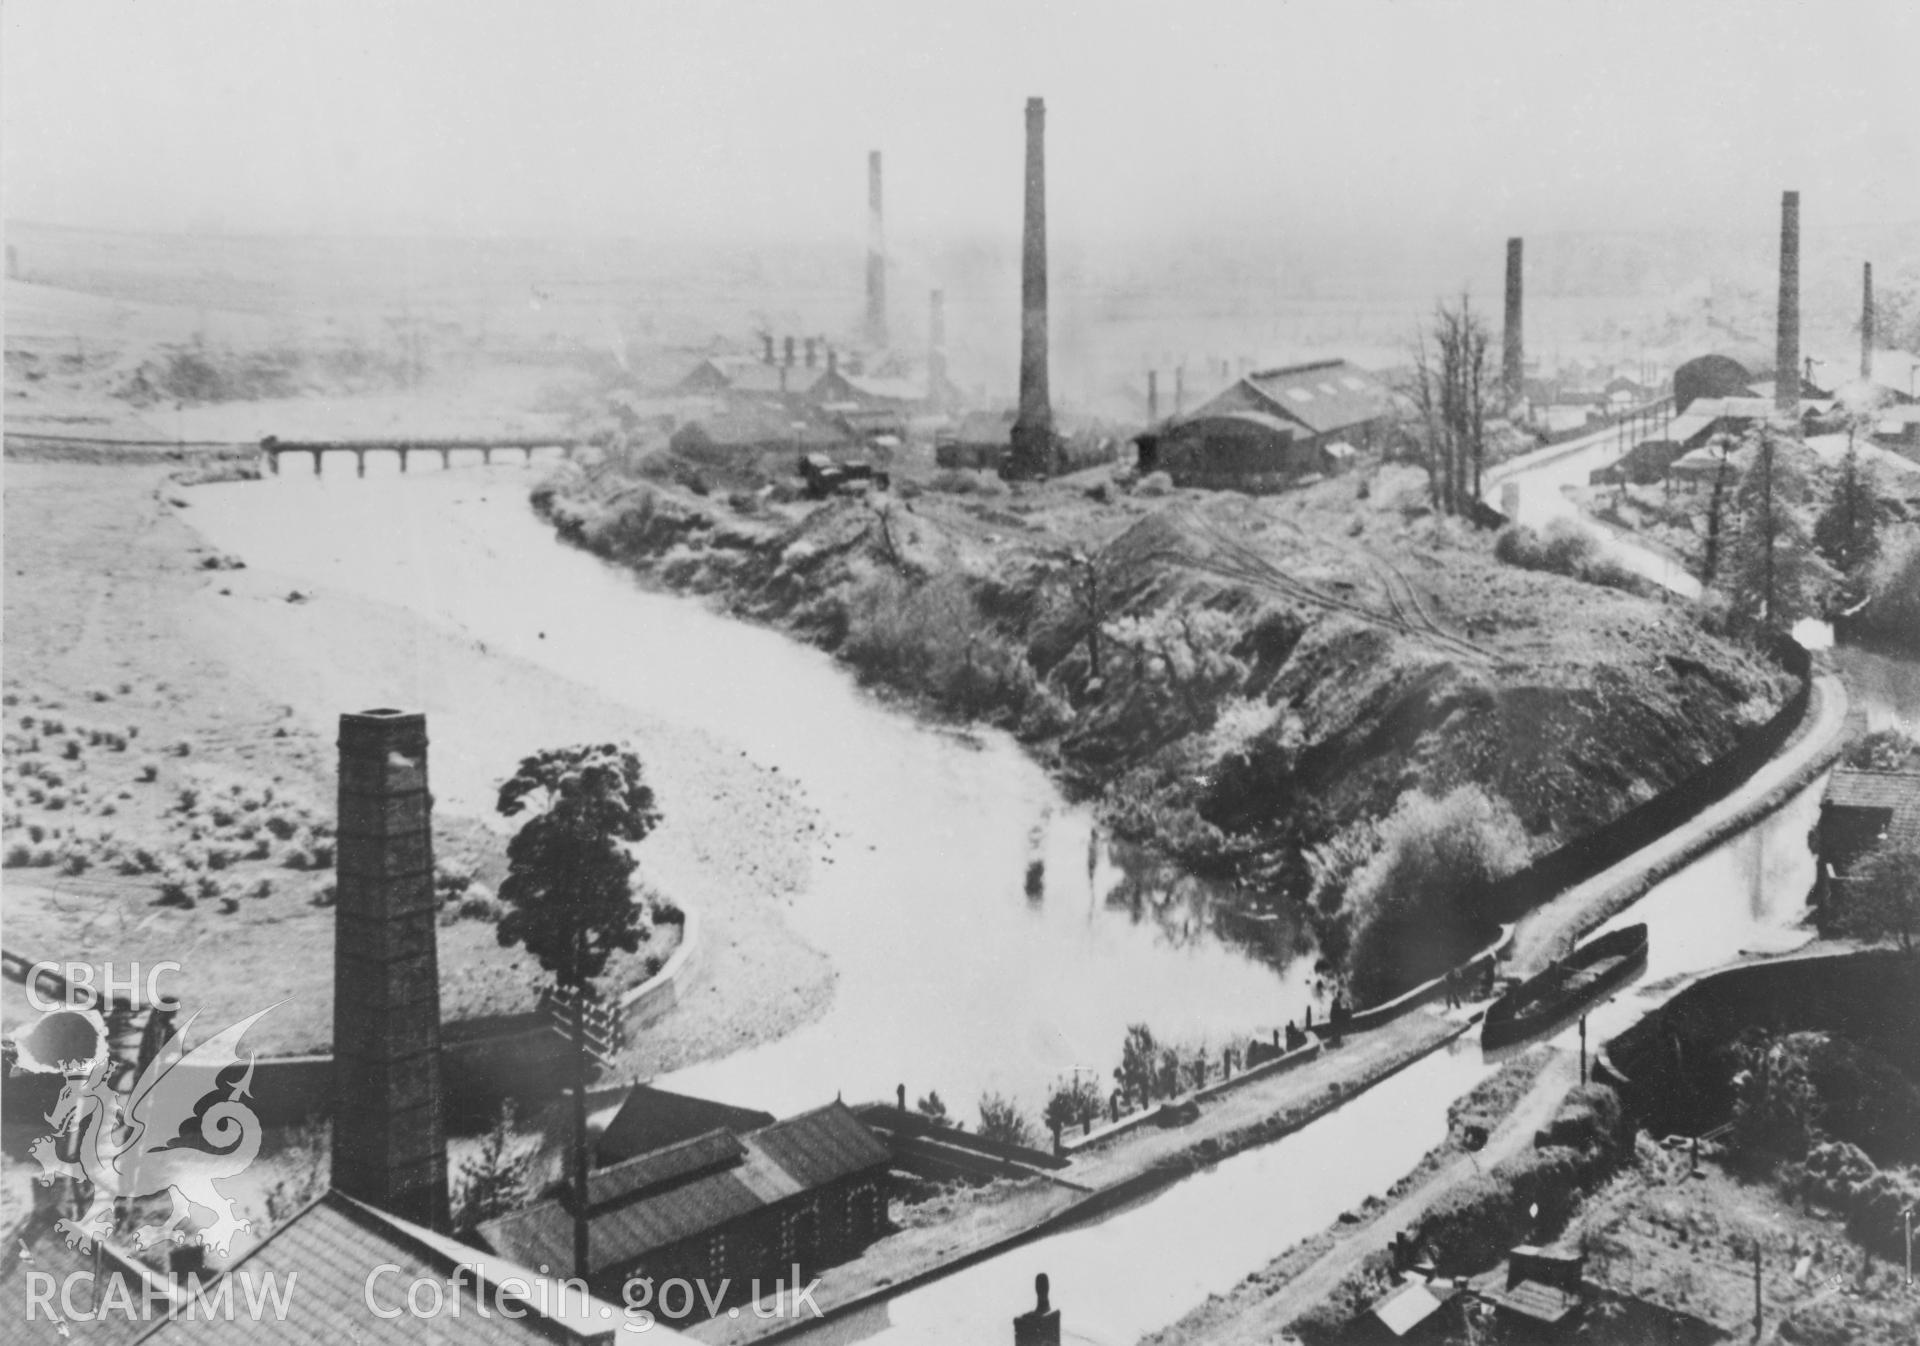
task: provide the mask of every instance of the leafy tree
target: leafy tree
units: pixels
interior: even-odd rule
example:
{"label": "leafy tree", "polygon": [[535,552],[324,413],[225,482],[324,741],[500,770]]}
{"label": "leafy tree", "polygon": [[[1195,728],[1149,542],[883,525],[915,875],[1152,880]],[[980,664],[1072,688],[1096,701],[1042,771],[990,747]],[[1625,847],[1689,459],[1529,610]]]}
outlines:
{"label": "leafy tree", "polygon": [[1463,785],[1438,799],[1418,791],[1408,794],[1379,827],[1379,847],[1347,884],[1348,918],[1353,934],[1346,961],[1351,987],[1360,1005],[1372,1003],[1435,974],[1455,960],[1464,942],[1481,937],[1493,918],[1480,904],[1490,885],[1525,862],[1530,849],[1524,830],[1511,808],[1475,785]]}
{"label": "leafy tree", "polygon": [[1849,744],[1844,759],[1849,767],[1866,770],[1895,771],[1903,769],[1920,749],[1920,742],[1900,729],[1890,728],[1871,732]]}
{"label": "leafy tree", "polygon": [[1854,432],[1850,429],[1847,451],[1837,471],[1829,501],[1815,523],[1813,539],[1822,556],[1842,576],[1842,599],[1849,607],[1864,596],[1868,573],[1879,552],[1878,530],[1880,509],[1872,467],[1859,459]]}
{"label": "leafy tree", "polygon": [[1712,585],[1720,574],[1731,471],[1729,460],[1730,446],[1723,440],[1716,444],[1717,463],[1709,498],[1701,576],[1706,584]]}
{"label": "leafy tree", "polygon": [[1841,927],[1858,938],[1876,940],[1897,935],[1902,948],[1911,953],[1916,925],[1920,923],[1920,846],[1908,838],[1884,843],[1861,860],[1840,886]]}
{"label": "leafy tree", "polygon": [[493,1127],[484,1139],[477,1155],[463,1162],[453,1203],[453,1224],[456,1235],[470,1237],[482,1222],[521,1208],[531,1197],[532,1164],[537,1143],[515,1130],[516,1115],[511,1100],[504,1100]]}
{"label": "leafy tree", "polygon": [[1057,1133],[1078,1126],[1087,1127],[1102,1111],[1103,1101],[1098,1084],[1089,1076],[1076,1075],[1072,1078],[1057,1081],[1050,1095],[1043,1114],[1047,1127]]}
{"label": "leafy tree", "polygon": [[496,931],[501,946],[522,945],[552,977],[571,1003],[574,1058],[572,1163],[575,1227],[575,1275],[588,1275],[586,1093],[589,1073],[585,1002],[614,952],[634,953],[648,934],[630,882],[637,863],[629,848],[645,839],[661,820],[637,754],[611,744],[548,750],[526,758],[500,791],[497,810],[508,818],[533,810],[507,847],[510,871],[499,892],[506,909]]}
{"label": "leafy tree", "polygon": [[946,1105],[935,1090],[916,1102],[916,1110],[928,1121],[937,1127],[948,1127],[952,1125]]}
{"label": "leafy tree", "polygon": [[1756,451],[1734,494],[1739,520],[1725,581],[1736,622],[1754,629],[1783,632],[1818,609],[1832,573],[1811,546],[1805,519],[1811,493],[1803,446],[1771,426],[1761,426],[1750,439]]}
{"label": "leafy tree", "polygon": [[1134,1024],[1127,1028],[1120,1064],[1114,1071],[1115,1080],[1128,1095],[1145,1101],[1151,1093],[1155,1078],[1158,1047],[1148,1025]]}
{"label": "leafy tree", "polygon": [[978,1105],[979,1119],[979,1135],[985,1139],[1013,1145],[1030,1146],[1033,1140],[1032,1128],[1028,1119],[1016,1103],[997,1093],[989,1092],[982,1095]]}

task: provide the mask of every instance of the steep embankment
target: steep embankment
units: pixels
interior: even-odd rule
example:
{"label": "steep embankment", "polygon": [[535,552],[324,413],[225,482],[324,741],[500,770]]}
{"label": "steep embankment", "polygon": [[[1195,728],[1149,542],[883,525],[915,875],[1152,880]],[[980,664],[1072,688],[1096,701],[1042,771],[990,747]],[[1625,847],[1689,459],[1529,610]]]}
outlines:
{"label": "steep embankment", "polygon": [[1638,595],[1499,564],[1485,535],[1426,516],[1417,476],[1394,471],[1263,500],[1189,492],[1148,497],[1053,484],[1012,494],[921,490],[813,505],[738,493],[724,501],[605,470],[564,474],[536,492],[536,504],[567,538],[680,589],[718,594],[737,612],[784,625],[835,651],[864,675],[947,713],[994,719],[1019,733],[1104,805],[1116,828],[1243,879],[1266,900],[1307,897],[1337,909],[1343,884],[1381,844],[1373,827],[1416,792],[1435,798],[1472,785],[1515,817],[1534,853],[1583,833],[1681,781],[1781,705],[1790,682],[1756,654],[1705,635],[1688,613]]}

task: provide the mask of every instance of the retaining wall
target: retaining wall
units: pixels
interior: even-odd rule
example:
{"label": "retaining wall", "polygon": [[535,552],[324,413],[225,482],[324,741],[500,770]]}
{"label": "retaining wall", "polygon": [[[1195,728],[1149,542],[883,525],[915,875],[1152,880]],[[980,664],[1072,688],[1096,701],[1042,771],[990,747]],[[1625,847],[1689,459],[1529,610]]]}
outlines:
{"label": "retaining wall", "polygon": [[1731,1102],[1721,1052],[1751,1027],[1775,1033],[1828,1030],[1868,1043],[1908,1071],[1920,1071],[1920,958],[1893,950],[1875,949],[1801,955],[1745,964],[1703,975],[1602,1047],[1597,1076],[1615,1085],[1634,1114],[1659,1133],[1694,1133],[1725,1121]]}
{"label": "retaining wall", "polygon": [[1514,920],[1564,890],[1595,876],[1682,825],[1748,779],[1780,750],[1804,718],[1812,690],[1811,655],[1795,642],[1779,636],[1767,653],[1798,681],[1798,687],[1779,711],[1761,726],[1745,734],[1735,746],[1675,786],[1638,805],[1604,825],[1574,839],[1495,884],[1488,896],[1488,905],[1500,920]]}

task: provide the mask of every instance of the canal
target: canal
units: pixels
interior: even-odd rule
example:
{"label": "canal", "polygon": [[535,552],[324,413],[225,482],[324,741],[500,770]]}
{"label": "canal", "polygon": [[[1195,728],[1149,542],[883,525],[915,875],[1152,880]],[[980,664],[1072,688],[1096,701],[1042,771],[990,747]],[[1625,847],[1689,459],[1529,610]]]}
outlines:
{"label": "canal", "polygon": [[[843,842],[796,909],[800,929],[833,958],[841,978],[828,1016],[773,1043],[671,1076],[670,1085],[786,1113],[843,1090],[849,1098],[885,1096],[905,1068],[960,1101],[993,1087],[1030,1101],[1058,1073],[1113,1057],[1126,1023],[1145,1019],[1167,1036],[1221,1034],[1295,1015],[1310,995],[1307,959],[1270,956],[1220,934],[1206,887],[1121,853],[1002,735],[934,730],[860,692],[825,656],[773,633],[719,617],[693,601],[650,593],[620,571],[561,545],[525,508],[525,471],[499,468],[359,482],[334,476],[198,489],[193,520],[214,543],[273,573],[375,599],[561,673],[650,714],[697,726],[803,781]],[[1075,1341],[1136,1341],[1388,1185],[1442,1137],[1447,1104],[1495,1068],[1469,1034],[1282,1141],[1242,1154],[1100,1219],[1018,1248],[812,1333],[818,1341],[978,1342],[1004,1339],[1039,1270],[1050,1274]],[[1819,785],[1665,880],[1612,922],[1647,921],[1652,945],[1647,973],[1593,1017],[1599,1040],[1635,1015],[1648,987],[1787,939],[1813,877],[1807,838],[1819,801]],[[473,767],[439,783],[440,796],[467,812],[484,812],[494,781]],[[456,688],[430,710],[438,733],[485,731],[460,724]]]}

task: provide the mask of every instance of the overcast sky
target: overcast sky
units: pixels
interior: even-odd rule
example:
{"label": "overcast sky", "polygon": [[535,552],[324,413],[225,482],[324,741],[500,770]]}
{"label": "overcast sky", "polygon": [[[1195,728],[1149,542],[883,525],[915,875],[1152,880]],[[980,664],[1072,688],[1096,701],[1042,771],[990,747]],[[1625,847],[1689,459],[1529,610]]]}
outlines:
{"label": "overcast sky", "polygon": [[1023,99],[1042,94],[1049,106],[1050,210],[1056,235],[1161,237],[1191,229],[1407,228],[1525,233],[1580,227],[1750,226],[1794,186],[1830,221],[1920,220],[1920,4],[1608,3],[1038,3],[1028,0],[724,3],[204,3],[199,0],[7,0],[4,11],[4,184],[8,216],[51,223],[173,229],[216,221],[230,230],[857,237],[864,229],[865,151],[886,154],[889,232],[926,238],[1017,230]]}

